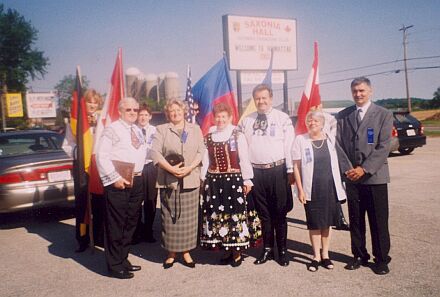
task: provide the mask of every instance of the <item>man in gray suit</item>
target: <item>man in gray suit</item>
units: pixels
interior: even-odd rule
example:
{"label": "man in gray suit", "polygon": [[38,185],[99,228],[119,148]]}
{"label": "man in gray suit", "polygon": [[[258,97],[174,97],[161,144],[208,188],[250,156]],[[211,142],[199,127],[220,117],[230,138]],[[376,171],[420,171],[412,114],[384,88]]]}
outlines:
{"label": "man in gray suit", "polygon": [[355,105],[342,110],[337,117],[337,131],[338,153],[340,168],[346,185],[350,223],[351,247],[354,259],[344,267],[349,270],[354,270],[367,265],[370,257],[366,248],[366,229],[365,214],[368,214],[372,243],[372,249],[375,265],[373,270],[377,274],[383,275],[389,272],[388,264],[391,259],[388,255],[390,248],[390,237],[388,227],[388,192],[387,185],[390,181],[387,159],[389,151],[393,121],[391,112],[371,102],[372,90],[370,80],[364,77],[353,79],[351,86],[351,90]]}

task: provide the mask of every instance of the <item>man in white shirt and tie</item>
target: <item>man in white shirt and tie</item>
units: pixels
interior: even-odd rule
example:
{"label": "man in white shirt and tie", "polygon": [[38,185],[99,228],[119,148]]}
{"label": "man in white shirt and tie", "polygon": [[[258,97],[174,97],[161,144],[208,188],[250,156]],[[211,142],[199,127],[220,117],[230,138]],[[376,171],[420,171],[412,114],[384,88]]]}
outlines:
{"label": "man in white shirt and tie", "polygon": [[291,154],[291,148],[295,135],[291,120],[287,114],[273,108],[273,96],[272,89],[267,84],[260,84],[253,89],[253,96],[257,111],[244,118],[239,127],[244,134],[248,143],[250,160],[254,171],[253,188],[252,193],[262,225],[262,230],[264,249],[261,255],[253,264],[262,264],[274,258],[274,242],[276,238],[278,252],[278,263],[282,266],[287,266],[289,263],[287,255],[287,214],[293,207],[293,199],[290,185],[293,181],[293,168]]}
{"label": "man in white shirt and tie", "polygon": [[[108,271],[111,277],[126,279],[134,277],[132,272],[140,270],[140,266],[132,265],[128,260],[128,255],[133,234],[135,230],[143,198],[143,192],[142,171],[145,163],[146,153],[146,141],[141,131],[135,123],[138,115],[139,103],[133,98],[128,97],[121,100],[118,107],[120,119],[109,125],[104,131],[99,141],[99,146],[97,154],[97,163],[100,176],[104,187],[106,212],[105,217],[105,253]],[[115,165],[117,161],[129,163],[134,166],[131,184],[131,177],[122,177],[123,173],[117,171]]]}

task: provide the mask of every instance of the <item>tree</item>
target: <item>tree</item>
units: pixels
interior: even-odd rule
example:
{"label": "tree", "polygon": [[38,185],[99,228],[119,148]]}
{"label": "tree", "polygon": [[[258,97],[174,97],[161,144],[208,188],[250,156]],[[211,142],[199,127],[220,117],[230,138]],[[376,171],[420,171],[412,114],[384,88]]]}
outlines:
{"label": "tree", "polygon": [[3,4],[0,4],[0,80],[3,86],[6,82],[9,91],[25,92],[29,76],[32,80],[42,77],[47,73],[46,68],[48,65],[48,58],[44,57],[43,52],[33,48],[34,44],[37,39],[38,31],[16,11],[11,9],[5,11]]}
{"label": "tree", "polygon": [[[64,78],[59,81],[55,87],[54,87],[57,93],[57,95],[59,99],[59,103],[62,110],[67,112],[70,111],[71,102],[72,98],[72,94],[75,89],[75,84],[76,76],[74,75],[65,75]],[[89,82],[86,76],[82,76],[82,79],[83,95],[89,85]]]}
{"label": "tree", "polygon": [[437,91],[433,94],[434,96],[432,100],[431,101],[431,108],[440,108],[440,87],[438,87]]}

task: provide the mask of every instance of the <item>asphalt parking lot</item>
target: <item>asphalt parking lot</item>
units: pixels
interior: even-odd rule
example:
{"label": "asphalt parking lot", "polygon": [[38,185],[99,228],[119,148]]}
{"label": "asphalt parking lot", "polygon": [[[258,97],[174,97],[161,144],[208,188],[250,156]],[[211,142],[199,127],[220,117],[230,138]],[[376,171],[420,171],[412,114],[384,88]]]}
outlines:
{"label": "asphalt parking lot", "polygon": [[54,208],[38,211],[0,216],[0,296],[206,296],[440,296],[440,138],[428,138],[428,144],[407,156],[396,155],[389,158],[392,182],[389,187],[390,197],[390,210],[391,254],[393,259],[390,265],[391,273],[385,276],[376,276],[370,268],[364,268],[354,271],[347,271],[343,267],[351,258],[349,233],[345,231],[334,231],[331,246],[331,257],[335,263],[335,269],[331,271],[321,268],[315,273],[308,272],[306,266],[312,253],[304,220],[304,211],[301,205],[295,201],[295,208],[289,215],[288,247],[291,264],[284,268],[273,261],[257,266],[252,263],[259,251],[250,249],[248,256],[240,267],[216,266],[220,254],[201,250],[194,251],[193,256],[198,264],[194,270],[178,264],[168,270],[163,269],[161,263],[166,255],[158,243],[152,244],[143,243],[133,247],[130,259],[133,264],[141,265],[142,269],[132,280],[120,280],[107,277],[103,252],[98,247],[93,253],[89,251],[79,254],[74,253],[75,245],[72,210],[64,208]]}

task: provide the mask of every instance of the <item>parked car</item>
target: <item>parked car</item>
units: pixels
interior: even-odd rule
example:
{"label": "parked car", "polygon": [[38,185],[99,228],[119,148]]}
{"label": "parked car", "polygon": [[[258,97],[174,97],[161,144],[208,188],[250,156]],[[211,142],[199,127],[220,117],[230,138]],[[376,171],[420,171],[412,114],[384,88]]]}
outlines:
{"label": "parked car", "polygon": [[68,157],[61,147],[63,136],[51,131],[43,130],[28,130],[26,131],[17,131],[0,133],[0,213],[11,212],[29,208],[33,208],[63,203],[74,200],[74,187],[72,175],[72,159]]}
{"label": "parked car", "polygon": [[424,135],[424,128],[420,121],[419,121],[408,112],[393,112],[393,116],[394,124],[392,132],[392,136],[391,147],[390,152],[398,151],[404,155],[410,154],[415,148],[420,147],[426,144],[426,135]]}

